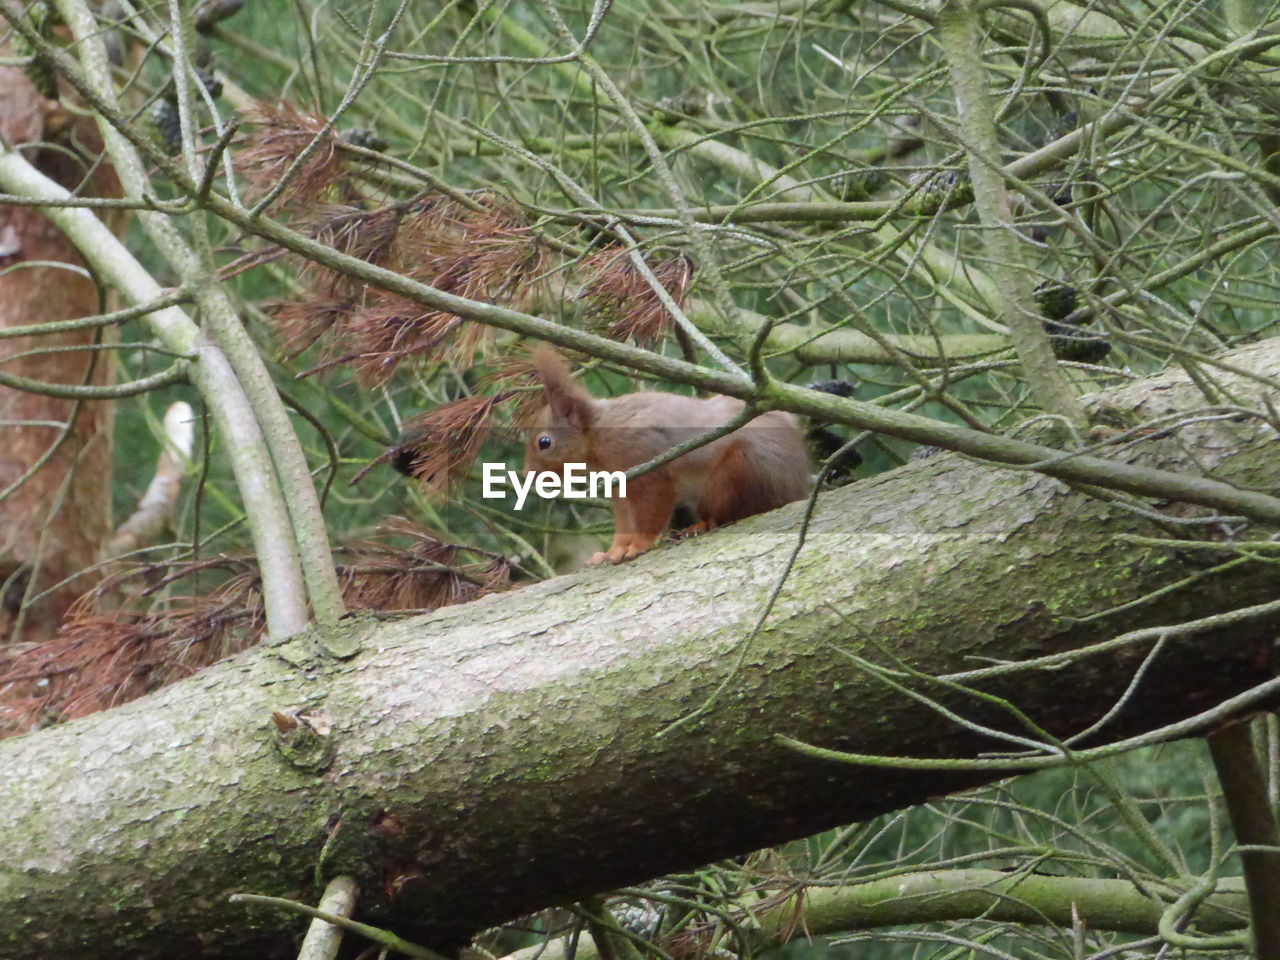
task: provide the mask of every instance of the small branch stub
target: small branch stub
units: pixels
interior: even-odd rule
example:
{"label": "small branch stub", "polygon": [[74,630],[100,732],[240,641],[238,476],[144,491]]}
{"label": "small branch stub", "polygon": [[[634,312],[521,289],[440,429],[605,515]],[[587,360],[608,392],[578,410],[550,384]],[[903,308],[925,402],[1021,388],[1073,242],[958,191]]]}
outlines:
{"label": "small branch stub", "polygon": [[336,746],[332,737],[332,719],[322,712],[300,713],[274,711],[271,718],[273,724],[272,739],[278,751],[291,766],[307,772],[320,774],[331,765],[336,753]]}

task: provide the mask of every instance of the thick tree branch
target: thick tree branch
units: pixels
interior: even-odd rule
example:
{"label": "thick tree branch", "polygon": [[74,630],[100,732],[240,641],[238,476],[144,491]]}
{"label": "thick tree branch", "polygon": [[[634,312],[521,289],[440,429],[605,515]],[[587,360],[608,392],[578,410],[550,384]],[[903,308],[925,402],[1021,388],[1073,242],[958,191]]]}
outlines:
{"label": "thick tree branch", "polygon": [[977,211],[984,229],[982,239],[990,263],[988,269],[994,285],[999,320],[1005,325],[1021,363],[1023,376],[1042,409],[1081,429],[1088,423],[1078,397],[1053,355],[1048,335],[1035,308],[1030,274],[1025,261],[1024,248],[1014,231],[1014,220],[1007,186],[999,169],[1000,148],[995,113],[981,57],[982,37],[979,21],[980,5],[972,0],[951,0],[938,11],[937,29],[944,56],[948,63]]}
{"label": "thick tree branch", "polygon": [[182,480],[190,462],[194,437],[194,412],[188,403],[180,401],[169,406],[163,421],[164,443],[151,480],[133,513],[120,525],[101,551],[104,559],[118,558],[131,551],[156,542],[171,521],[181,488]]}
{"label": "thick tree branch", "polygon": [[1258,960],[1276,960],[1280,955],[1280,919],[1273,908],[1280,891],[1276,822],[1267,795],[1266,776],[1259,766],[1248,724],[1238,723],[1215,732],[1208,740],[1238,844],[1249,848],[1240,852],[1252,920],[1252,939]]}

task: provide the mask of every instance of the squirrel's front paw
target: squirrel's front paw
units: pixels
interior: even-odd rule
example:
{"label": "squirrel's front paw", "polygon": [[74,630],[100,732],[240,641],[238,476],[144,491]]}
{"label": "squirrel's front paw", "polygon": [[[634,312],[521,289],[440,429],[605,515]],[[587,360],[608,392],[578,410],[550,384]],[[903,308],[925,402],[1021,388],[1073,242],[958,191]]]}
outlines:
{"label": "squirrel's front paw", "polygon": [[643,548],[614,546],[607,551],[597,552],[587,561],[589,565],[611,564],[616,565],[632,559],[647,551]]}
{"label": "squirrel's front paw", "polygon": [[672,532],[671,536],[673,540],[677,541],[698,536],[710,530],[711,526],[709,522],[705,520],[699,520],[691,525],[681,529]]}

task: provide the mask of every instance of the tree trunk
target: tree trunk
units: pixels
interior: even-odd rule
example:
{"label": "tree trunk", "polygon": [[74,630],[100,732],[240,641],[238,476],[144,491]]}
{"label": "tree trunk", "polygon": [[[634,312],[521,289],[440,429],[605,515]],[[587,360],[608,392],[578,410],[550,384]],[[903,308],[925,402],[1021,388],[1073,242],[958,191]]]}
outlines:
{"label": "tree trunk", "polygon": [[[8,494],[0,497],[0,642],[48,639],[55,632],[69,603],[94,584],[92,576],[64,586],[23,610],[24,602],[77,572],[91,568],[111,524],[111,404],[78,402],[0,387],[0,490]],[[51,322],[99,313],[98,291],[70,240],[34,207],[4,205],[0,207],[0,329]],[[19,67],[0,67],[0,135],[16,145],[46,141],[53,146],[28,154],[47,175],[73,190],[92,172],[82,196],[118,196],[120,187],[109,167],[98,162],[101,143],[91,116],[75,117],[38,93]],[[7,374],[52,383],[106,383],[111,370],[107,357],[85,351],[22,357],[0,367]],[[0,339],[0,359],[35,350],[91,344],[98,332],[92,329],[48,335]],[[56,266],[22,266],[35,261],[70,264],[76,272]],[[52,446],[56,450],[34,473],[22,480]]]}
{"label": "tree trunk", "polygon": [[[1129,690],[1161,632],[1052,664],[1016,665],[1104,641],[1140,627],[1170,626],[1274,599],[1275,574],[1262,562],[1205,574],[1223,555],[1135,546],[1119,535],[1167,536],[1153,521],[1071,490],[1053,479],[942,454],[822,497],[802,552],[763,630],[746,641],[798,535],[801,503],[619,566],[570,575],[391,625],[361,620],[259,649],[134,703],[0,745],[0,916],[0,954],[8,958],[284,954],[306,920],[226,901],[237,890],[315,900],[326,878],[347,872],[361,879],[361,918],[440,948],[522,912],[843,824],[996,778],[1010,772],[867,767],[802,756],[777,741],[778,733],[826,747],[905,757],[966,757],[1011,746],[950,721],[871,674],[848,655],[939,675],[1009,664],[967,682],[1007,698],[1052,735],[1067,737],[1112,714],[1088,740],[1105,743],[1193,716],[1271,679],[1275,614],[1172,632]],[[1280,446],[1261,420],[1207,419],[1141,445],[1144,461],[1270,488],[1280,466]],[[1107,395],[1108,404],[1143,419],[1204,405],[1185,375],[1170,374]],[[968,719],[1029,737],[1033,732],[988,702],[900,673],[894,680],[937,699]],[[1280,340],[1235,352],[1231,362],[1272,378],[1280,374]],[[272,711],[307,713],[326,736],[276,733]],[[1258,383],[1221,374],[1238,404],[1259,396]]]}

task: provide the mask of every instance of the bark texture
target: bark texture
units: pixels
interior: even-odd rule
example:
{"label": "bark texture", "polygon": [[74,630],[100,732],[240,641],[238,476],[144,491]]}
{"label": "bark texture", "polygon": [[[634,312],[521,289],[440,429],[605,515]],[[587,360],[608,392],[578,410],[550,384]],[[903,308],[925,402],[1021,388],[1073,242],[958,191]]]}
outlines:
{"label": "bark texture", "polygon": [[[23,601],[91,566],[111,524],[111,405],[59,399],[0,386],[0,490],[9,494],[0,498],[0,644],[13,638]],[[0,327],[16,327],[100,313],[96,286],[88,277],[36,262],[68,263],[83,270],[83,262],[68,239],[35,208],[0,204]],[[83,185],[82,196],[118,196],[119,184],[109,167],[100,163],[101,142],[91,117],[75,115],[37,93],[21,68],[0,66],[0,135],[16,145],[44,142],[50,145],[28,154],[44,173],[71,190]],[[3,372],[47,383],[106,383],[111,366],[105,357],[82,351],[25,357],[4,363]],[[56,630],[68,605],[93,584],[90,579],[57,590],[28,608],[21,618],[23,640],[49,639]],[[93,343],[96,331],[84,330],[54,335],[0,339],[0,359],[38,349],[65,348]],[[56,443],[58,448],[37,471],[9,492]],[[75,417],[69,435],[60,444],[61,424]]]}
{"label": "bark texture", "polygon": [[[802,757],[776,743],[775,734],[860,752],[915,756],[970,756],[1006,745],[969,732],[861,670],[846,653],[940,675],[1080,648],[1139,626],[1170,625],[1274,598],[1275,574],[1263,563],[1203,574],[1220,557],[1135,547],[1116,535],[1164,533],[1148,520],[1069,490],[1056,480],[941,455],[825,496],[787,586],[761,633],[743,645],[794,542],[802,511],[798,504],[615,568],[574,574],[390,626],[358,621],[262,648],[129,705],[0,745],[0,916],[0,954],[7,958],[285,955],[306,921],[226,902],[238,890],[316,900],[326,879],[347,872],[361,879],[361,918],[443,949],[481,928],[533,909],[874,815],[990,779],[991,775],[867,768]],[[1271,648],[1278,624],[1273,617],[1169,639],[1133,691],[1125,692],[1152,645],[1135,642],[1055,668],[1015,668],[984,683],[1060,737],[1085,729],[1118,706],[1092,740],[1110,740],[1192,715],[1272,677]],[[1212,419],[1141,444],[1145,461],[1273,489],[1280,447],[1261,421]],[[1140,383],[1107,397],[1111,405],[1145,418],[1204,404],[1181,373]],[[971,719],[1028,734],[1006,715],[970,697],[911,682]],[[1231,362],[1270,377],[1280,374],[1280,341],[1237,352]],[[312,716],[291,734],[276,733],[273,710]],[[1269,388],[1226,376],[1240,404]],[[672,728],[724,684],[711,709]],[[1187,586],[1152,594],[1200,573]]]}

